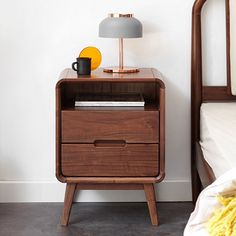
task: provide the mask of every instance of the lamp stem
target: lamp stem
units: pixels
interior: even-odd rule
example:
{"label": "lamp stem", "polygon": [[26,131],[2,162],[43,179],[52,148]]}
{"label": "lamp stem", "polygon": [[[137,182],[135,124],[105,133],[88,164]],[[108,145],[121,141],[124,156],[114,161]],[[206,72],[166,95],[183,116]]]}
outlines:
{"label": "lamp stem", "polygon": [[124,65],[123,67],[123,38],[119,38],[119,68],[122,69],[123,69]]}

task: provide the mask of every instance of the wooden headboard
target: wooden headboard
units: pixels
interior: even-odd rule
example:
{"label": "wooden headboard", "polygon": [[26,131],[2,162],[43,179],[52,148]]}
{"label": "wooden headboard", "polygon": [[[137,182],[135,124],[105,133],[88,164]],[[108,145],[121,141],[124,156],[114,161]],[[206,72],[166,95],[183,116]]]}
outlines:
{"label": "wooden headboard", "polygon": [[194,137],[194,141],[199,140],[199,129],[200,109],[201,103],[207,101],[229,101],[236,100],[236,96],[231,95],[231,74],[230,51],[230,1],[236,1],[236,0],[225,0],[226,8],[226,34],[227,64],[227,86],[203,86],[202,77],[202,40],[201,19],[201,15],[202,9],[207,0],[196,0],[193,8],[192,17],[192,47],[191,70],[191,97],[192,119],[192,134]]}
{"label": "wooden headboard", "polygon": [[[227,56],[226,60],[227,66],[227,82],[226,86],[203,86],[202,77],[202,41],[201,18],[201,14],[203,7],[207,0],[196,0],[193,7],[192,16],[192,46],[191,69],[191,140],[191,160],[193,192],[193,200],[195,201],[200,189],[199,182],[199,177],[197,177],[197,169],[199,148],[200,132],[200,107],[203,102],[230,101],[236,101],[236,96],[233,96],[231,92],[231,59],[230,55],[232,49],[231,40],[231,34],[230,36],[231,29],[230,22],[232,18],[230,14],[231,10],[232,2],[236,8],[235,0],[221,0],[225,1],[226,11],[226,44]],[[213,179],[213,172],[207,171],[208,178],[209,180]],[[236,12],[234,9],[234,15]],[[235,56],[233,59],[236,60]],[[234,67],[236,70],[236,65]],[[236,63],[234,60],[234,64]],[[207,165],[205,162],[205,166]],[[236,41],[235,46],[236,48]]]}

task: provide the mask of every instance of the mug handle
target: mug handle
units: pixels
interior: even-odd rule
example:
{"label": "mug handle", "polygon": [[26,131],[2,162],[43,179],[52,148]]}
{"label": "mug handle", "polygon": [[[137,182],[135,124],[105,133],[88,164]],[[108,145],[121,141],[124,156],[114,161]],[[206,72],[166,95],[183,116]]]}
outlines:
{"label": "mug handle", "polygon": [[73,62],[72,64],[72,68],[74,71],[78,71],[77,67],[76,69],[75,66],[76,64],[78,67],[78,62]]}

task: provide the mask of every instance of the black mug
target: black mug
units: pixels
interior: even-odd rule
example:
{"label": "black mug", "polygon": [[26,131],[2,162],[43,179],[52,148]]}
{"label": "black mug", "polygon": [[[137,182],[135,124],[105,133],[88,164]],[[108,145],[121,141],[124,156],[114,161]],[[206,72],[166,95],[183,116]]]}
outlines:
{"label": "black mug", "polygon": [[79,75],[90,75],[91,73],[91,58],[87,57],[78,57],[76,62],[72,63],[72,69],[76,71],[77,71],[78,76]]}

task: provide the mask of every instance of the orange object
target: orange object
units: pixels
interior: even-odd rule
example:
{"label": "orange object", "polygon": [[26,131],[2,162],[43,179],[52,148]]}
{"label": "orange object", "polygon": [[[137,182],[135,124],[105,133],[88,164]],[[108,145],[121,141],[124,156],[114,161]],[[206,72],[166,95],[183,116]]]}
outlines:
{"label": "orange object", "polygon": [[95,47],[90,46],[85,48],[80,52],[79,57],[87,57],[91,58],[91,70],[95,70],[96,69],[100,66],[102,58],[101,52]]}

